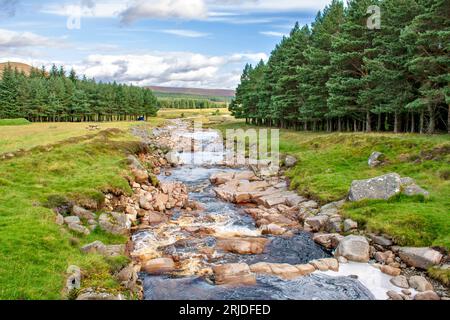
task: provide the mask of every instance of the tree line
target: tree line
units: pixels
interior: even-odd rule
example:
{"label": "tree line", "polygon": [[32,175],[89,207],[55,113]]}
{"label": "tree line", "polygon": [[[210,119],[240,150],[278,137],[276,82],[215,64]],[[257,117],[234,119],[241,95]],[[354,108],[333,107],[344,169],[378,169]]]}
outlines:
{"label": "tree line", "polygon": [[227,104],[224,102],[217,102],[206,99],[199,99],[169,98],[158,98],[158,104],[159,108],[189,109],[200,109],[223,108],[227,108]]}
{"label": "tree line", "polygon": [[35,122],[52,122],[117,121],[136,120],[143,117],[155,116],[158,110],[157,105],[157,100],[150,90],[138,87],[114,83],[102,83],[85,77],[79,78],[73,69],[68,73],[61,67],[54,66],[47,72],[44,67],[40,69],[32,68],[29,75],[19,71],[8,64],[4,69],[0,82],[0,118],[6,119],[23,118]]}
{"label": "tree line", "polygon": [[[349,0],[345,6],[341,0],[334,0],[323,11],[319,12],[311,26],[300,27],[298,22],[289,35],[283,38],[273,51],[267,63],[261,61],[257,66],[247,65],[243,72],[236,96],[230,107],[231,114],[254,124],[306,130],[347,131],[383,131],[433,133],[437,131],[450,131],[450,6],[448,0]],[[377,4],[381,10],[381,28],[372,30],[366,25],[370,15],[367,8]]]}

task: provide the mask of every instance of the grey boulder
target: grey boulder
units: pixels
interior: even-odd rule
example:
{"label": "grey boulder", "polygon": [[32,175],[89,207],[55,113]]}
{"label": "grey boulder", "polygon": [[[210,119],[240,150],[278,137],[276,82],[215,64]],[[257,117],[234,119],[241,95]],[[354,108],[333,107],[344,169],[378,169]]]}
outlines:
{"label": "grey boulder", "polygon": [[357,180],[353,181],[350,189],[349,198],[350,201],[359,201],[367,199],[387,200],[401,192],[401,176],[395,173],[385,175],[365,180]]}
{"label": "grey boulder", "polygon": [[351,261],[358,262],[368,262],[370,258],[370,247],[368,242],[365,237],[361,236],[350,235],[341,240],[338,246],[336,251],[335,256],[338,257],[342,256]]}

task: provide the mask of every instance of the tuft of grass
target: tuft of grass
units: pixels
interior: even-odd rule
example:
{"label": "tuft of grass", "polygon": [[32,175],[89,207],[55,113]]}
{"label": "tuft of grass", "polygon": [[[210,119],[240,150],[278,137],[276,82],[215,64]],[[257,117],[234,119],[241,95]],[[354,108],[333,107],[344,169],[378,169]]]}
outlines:
{"label": "tuft of grass", "polygon": [[437,267],[433,267],[433,268],[428,269],[428,275],[432,278],[448,286],[450,285],[450,269],[445,269]]}
{"label": "tuft of grass", "polygon": [[0,126],[20,126],[32,124],[29,121],[23,118],[18,118],[16,119],[0,119]]}
{"label": "tuft of grass", "polygon": [[[450,135],[435,135],[431,136],[407,134],[373,133],[317,133],[280,130],[280,152],[287,154],[292,154],[299,159],[298,164],[286,173],[291,181],[291,187],[303,195],[310,197],[323,204],[345,198],[348,194],[352,181],[375,177],[395,171],[402,176],[414,178],[418,184],[430,192],[430,199],[426,200],[421,197],[395,197],[389,201],[366,201],[348,204],[343,211],[344,215],[357,221],[368,230],[391,234],[401,245],[424,246],[438,246],[450,248],[450,221],[449,217],[450,199],[450,183],[448,177],[450,158]],[[376,168],[369,168],[367,161],[373,151],[383,152],[386,157],[386,164]],[[213,126],[220,130],[243,128],[256,128],[239,121],[234,121]]]}
{"label": "tuft of grass", "polygon": [[65,285],[66,271],[69,265],[78,265],[83,271],[82,287],[94,286],[114,290],[121,290],[120,284],[116,281],[111,273],[128,261],[124,256],[113,262],[101,256],[83,254],[78,247],[99,240],[107,244],[119,244],[127,242],[125,237],[111,235],[97,229],[88,236],[80,236],[55,223],[55,214],[51,208],[79,202],[91,203],[99,207],[103,200],[102,190],[120,190],[125,193],[132,192],[125,177],[128,171],[125,159],[127,152],[139,150],[143,146],[122,131],[115,130],[107,133],[101,133],[85,139],[77,139],[52,146],[50,151],[38,148],[21,157],[0,161],[0,299],[57,299],[66,298],[62,290]]}

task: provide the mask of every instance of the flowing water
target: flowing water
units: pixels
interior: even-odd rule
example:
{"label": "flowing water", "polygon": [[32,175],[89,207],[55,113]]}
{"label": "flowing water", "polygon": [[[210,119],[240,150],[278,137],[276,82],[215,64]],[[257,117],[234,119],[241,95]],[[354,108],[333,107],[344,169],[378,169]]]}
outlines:
{"label": "flowing water", "polygon": [[[136,249],[148,252],[162,251],[166,254],[184,257],[182,272],[168,276],[158,276],[142,275],[146,300],[172,300],[176,299],[189,300],[238,300],[253,299],[334,300],[385,299],[385,292],[394,288],[388,282],[388,278],[376,269],[366,264],[353,264],[341,265],[340,273],[328,272],[316,272],[312,275],[298,278],[294,280],[285,280],[271,276],[257,276],[257,286],[228,287],[224,286],[216,286],[200,275],[202,269],[207,268],[214,264],[241,262],[251,264],[262,261],[276,263],[303,264],[315,259],[331,257],[331,253],[325,250],[313,241],[310,233],[300,231],[291,238],[268,236],[271,240],[264,253],[260,255],[217,254],[212,262],[207,260],[198,252],[199,248],[214,248],[216,236],[262,236],[251,217],[243,212],[243,208],[220,200],[215,196],[209,178],[214,173],[239,169],[231,169],[223,166],[224,153],[222,149],[222,140],[218,132],[208,130],[198,133],[192,133],[179,121],[175,126],[166,128],[174,133],[179,138],[193,139],[205,147],[207,151],[181,152],[175,147],[175,156],[182,165],[172,170],[168,178],[164,173],[159,177],[161,181],[179,181],[188,185],[190,199],[196,201],[202,205],[204,209],[198,216],[187,217],[181,212],[174,212],[169,223],[154,229],[140,232],[134,235]],[[193,238],[182,231],[185,226],[207,228],[213,231],[210,236]]]}

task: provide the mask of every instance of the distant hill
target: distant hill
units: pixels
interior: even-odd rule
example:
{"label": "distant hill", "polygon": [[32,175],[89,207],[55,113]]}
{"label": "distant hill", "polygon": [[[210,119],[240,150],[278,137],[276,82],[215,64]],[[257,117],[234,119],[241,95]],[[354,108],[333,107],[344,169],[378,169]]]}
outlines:
{"label": "distant hill", "polygon": [[17,70],[18,70],[25,73],[28,76],[33,68],[33,67],[27,64],[15,62],[6,62],[4,63],[0,63],[0,76],[2,75],[3,71],[7,66],[9,63],[13,69],[17,68]]}
{"label": "distant hill", "polygon": [[180,95],[192,95],[196,96],[217,97],[226,97],[231,98],[235,96],[235,90],[217,89],[211,89],[189,88],[170,87],[154,86],[148,86],[147,88],[157,93],[171,94]]}

